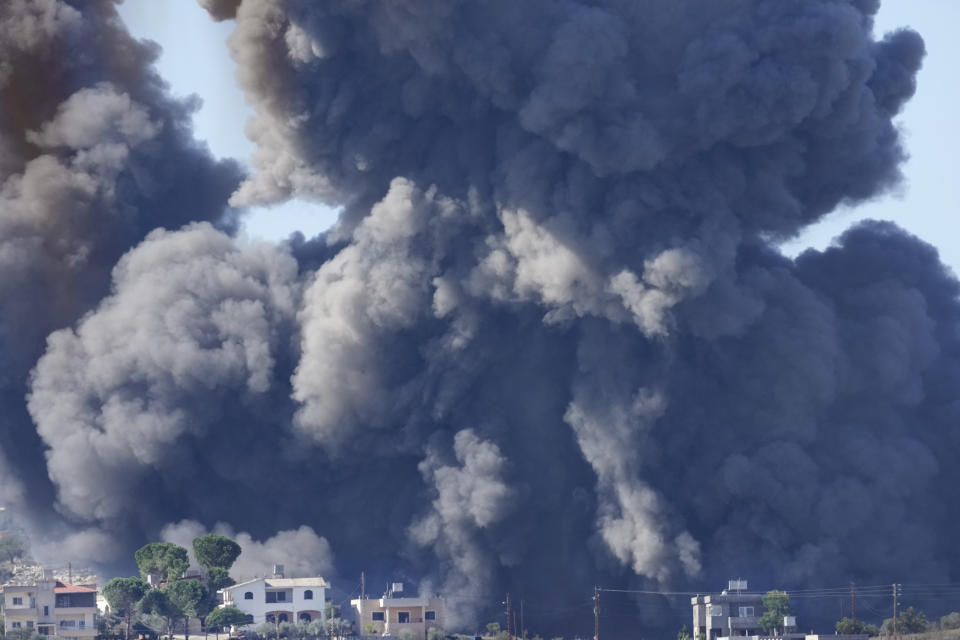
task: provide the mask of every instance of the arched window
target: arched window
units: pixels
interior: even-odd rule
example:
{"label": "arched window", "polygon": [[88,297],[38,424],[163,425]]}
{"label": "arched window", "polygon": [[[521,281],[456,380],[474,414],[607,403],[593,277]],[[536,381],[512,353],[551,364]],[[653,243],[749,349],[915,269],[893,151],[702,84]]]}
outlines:
{"label": "arched window", "polygon": [[248,591],[244,593],[244,599],[247,600],[252,600],[253,598],[253,593],[249,591]]}
{"label": "arched window", "polygon": [[266,617],[266,621],[269,623],[275,623],[276,621],[275,616],[272,614],[267,614]]}
{"label": "arched window", "polygon": [[283,613],[282,612],[279,616],[279,622],[287,622],[288,618],[287,614]]}
{"label": "arched window", "polygon": [[304,592],[304,596],[303,596],[305,600],[312,600],[313,598],[313,594],[312,590],[307,590]]}
{"label": "arched window", "polygon": [[309,622],[312,620],[312,616],[308,613],[301,613],[298,618],[302,621]]}

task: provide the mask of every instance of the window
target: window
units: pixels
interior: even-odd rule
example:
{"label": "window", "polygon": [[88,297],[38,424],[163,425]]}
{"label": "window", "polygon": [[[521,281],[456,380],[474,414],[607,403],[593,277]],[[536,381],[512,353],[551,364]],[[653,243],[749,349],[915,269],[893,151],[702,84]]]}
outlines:
{"label": "window", "polygon": [[34,627],[34,622],[32,621],[27,621],[27,628],[29,629],[33,629]]}
{"label": "window", "polygon": [[17,621],[13,621],[15,622],[12,622],[12,628],[21,628],[21,622]]}
{"label": "window", "polygon": [[14,597],[13,596],[12,601],[13,606],[22,606],[23,602],[23,598],[21,597]]}
{"label": "window", "polygon": [[301,613],[298,618],[302,621],[309,622],[312,620],[312,616],[308,613]]}
{"label": "window", "polygon": [[306,600],[312,600],[313,598],[313,594],[312,590],[306,590],[304,593],[303,598]]}
{"label": "window", "polygon": [[410,613],[402,611],[398,613],[398,623],[410,623]]}
{"label": "window", "polygon": [[286,592],[281,591],[279,592],[266,592],[266,603],[286,602]]}
{"label": "window", "polygon": [[65,608],[92,607],[96,607],[96,595],[93,591],[85,593],[61,594],[56,594],[55,608]]}
{"label": "window", "polygon": [[385,616],[384,612],[380,611],[375,611],[371,613],[372,617],[372,621],[383,621],[385,620]]}
{"label": "window", "polygon": [[272,614],[267,614],[266,617],[266,621],[269,623],[275,623],[276,621],[275,616]]}
{"label": "window", "polygon": [[754,607],[750,606],[740,606],[739,609],[739,617],[754,617]]}
{"label": "window", "polygon": [[61,629],[71,629],[76,628],[76,620],[61,620],[59,624]]}
{"label": "window", "polygon": [[43,615],[45,616],[49,616],[49,607],[46,605],[44,605],[43,610]]}
{"label": "window", "polygon": [[244,599],[247,600],[252,600],[253,598],[253,593],[249,591],[248,591],[244,593]]}
{"label": "window", "polygon": [[278,619],[280,623],[287,622],[288,618],[287,614],[283,613],[281,614],[280,614]]}
{"label": "window", "polygon": [[430,610],[426,611],[424,616],[425,620],[434,620],[436,619],[436,615],[435,611],[428,611]]}

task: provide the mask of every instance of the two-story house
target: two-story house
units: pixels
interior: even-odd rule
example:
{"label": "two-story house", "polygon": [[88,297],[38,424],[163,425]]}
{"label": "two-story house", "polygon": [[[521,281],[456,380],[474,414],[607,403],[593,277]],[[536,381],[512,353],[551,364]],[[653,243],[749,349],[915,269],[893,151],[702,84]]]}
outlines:
{"label": "two-story house", "polygon": [[444,629],[444,601],[438,597],[408,597],[404,595],[402,583],[395,583],[382,598],[363,598],[351,600],[360,632],[366,635],[391,636],[402,637],[410,634],[421,640],[426,640],[429,628]]}
{"label": "two-story house", "polygon": [[222,595],[223,606],[235,607],[248,615],[250,624],[275,623],[323,620],[325,605],[325,591],[331,586],[321,577],[299,578],[283,578],[281,572],[278,577],[268,578],[258,578],[227,587],[217,592]]}
{"label": "two-story house", "polygon": [[762,593],[747,593],[747,580],[731,580],[726,590],[719,594],[699,595],[691,599],[693,611],[693,637],[701,637],[705,640],[715,640],[722,637],[743,636],[753,636],[761,634],[759,619],[763,614]]}
{"label": "two-story house", "polygon": [[94,637],[97,633],[94,616],[97,612],[96,600],[97,590],[92,587],[74,585],[52,580],[43,580],[34,585],[7,585],[2,587],[4,624],[6,633],[16,629],[34,629],[41,635],[60,637],[66,640],[83,640]]}

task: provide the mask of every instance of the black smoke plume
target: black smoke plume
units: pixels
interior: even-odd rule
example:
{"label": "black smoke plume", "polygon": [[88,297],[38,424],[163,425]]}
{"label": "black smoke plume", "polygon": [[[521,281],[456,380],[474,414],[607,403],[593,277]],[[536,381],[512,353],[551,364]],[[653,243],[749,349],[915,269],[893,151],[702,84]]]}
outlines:
{"label": "black smoke plume", "polygon": [[[871,0],[338,1],[244,0],[240,4],[202,2],[218,18],[236,14],[230,45],[247,98],[255,105],[253,172],[229,198],[234,207],[301,196],[344,206],[337,226],[321,238],[272,246],[235,241],[223,219],[223,190],[205,198],[173,176],[160,181],[169,206],[133,199],[123,215],[76,217],[54,229],[65,244],[137,220],[121,251],[162,225],[124,255],[104,253],[111,285],[77,286],[105,273],[83,263],[74,271],[25,267],[16,282],[83,290],[85,300],[60,316],[47,307],[3,309],[3,322],[25,322],[48,342],[32,373],[28,402],[36,432],[5,428],[4,444],[41,439],[56,507],[73,526],[129,543],[160,533],[175,541],[206,530],[242,531],[265,562],[277,541],[298,540],[317,557],[295,561],[306,569],[335,571],[345,584],[362,569],[383,578],[404,577],[447,596],[463,629],[493,611],[505,590],[554,611],[529,625],[546,633],[589,633],[589,612],[579,607],[593,584],[712,589],[736,574],[768,587],[953,581],[960,567],[950,506],[957,500],[958,284],[929,246],[884,222],[853,227],[828,250],[785,259],[774,246],[838,207],[867,200],[896,184],[905,153],[892,120],[912,93],[925,46],[911,30],[875,37]],[[77,91],[49,100],[48,114],[5,135],[4,163],[23,149],[56,150],[77,164],[106,156],[96,145],[121,146],[120,176],[145,135],[183,108],[162,95],[144,52],[136,73],[95,75]],[[132,51],[148,52],[119,31],[109,3],[80,16]],[[177,137],[157,154],[178,167],[197,148]],[[72,113],[92,101],[113,119],[96,126]],[[671,626],[689,612],[670,619],[641,607],[642,624]],[[149,78],[147,97],[119,83],[131,76]]]}

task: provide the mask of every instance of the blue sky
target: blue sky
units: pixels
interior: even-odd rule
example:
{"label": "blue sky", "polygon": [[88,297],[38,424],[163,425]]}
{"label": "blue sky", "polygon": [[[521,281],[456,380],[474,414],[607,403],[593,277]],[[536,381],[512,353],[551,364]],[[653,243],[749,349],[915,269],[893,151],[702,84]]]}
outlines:
{"label": "blue sky", "polygon": [[[822,248],[853,222],[865,218],[890,219],[937,247],[946,263],[960,273],[960,242],[956,218],[960,211],[960,177],[956,173],[954,159],[960,146],[960,87],[957,81],[960,45],[955,32],[960,20],[960,0],[884,0],[877,22],[878,34],[908,25],[923,34],[929,53],[919,77],[919,90],[899,120],[911,158],[904,167],[906,179],[897,191],[855,208],[842,208],[782,247],[791,256],[810,246]],[[234,81],[235,66],[228,53],[226,42],[234,23],[213,23],[194,0],[127,0],[119,9],[133,35],[156,41],[165,49],[157,65],[176,95],[198,94],[205,104],[194,116],[196,135],[206,140],[215,155],[247,160],[254,148],[243,132],[244,124],[251,113]],[[335,220],[335,212],[321,205],[294,200],[281,206],[253,209],[244,222],[249,236],[278,241],[298,229],[309,237],[327,228]]]}

